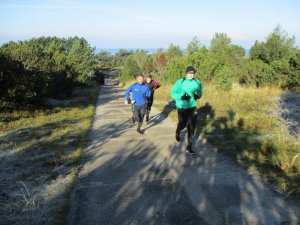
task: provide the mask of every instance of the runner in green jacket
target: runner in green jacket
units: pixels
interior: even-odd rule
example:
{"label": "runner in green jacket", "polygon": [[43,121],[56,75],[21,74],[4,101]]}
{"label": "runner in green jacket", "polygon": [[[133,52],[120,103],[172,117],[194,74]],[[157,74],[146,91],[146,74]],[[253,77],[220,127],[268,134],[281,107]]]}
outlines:
{"label": "runner in green jacket", "polygon": [[203,91],[203,85],[199,80],[194,78],[195,73],[196,71],[194,67],[188,66],[186,69],[186,77],[177,81],[174,85],[171,91],[171,97],[176,101],[176,105],[178,113],[178,123],[176,131],[175,137],[178,142],[180,141],[180,133],[186,126],[188,133],[188,144],[186,148],[187,153],[194,154],[194,152],[192,149],[192,142],[194,134],[196,124],[197,116],[197,108],[196,110],[197,103],[196,101],[201,98]]}

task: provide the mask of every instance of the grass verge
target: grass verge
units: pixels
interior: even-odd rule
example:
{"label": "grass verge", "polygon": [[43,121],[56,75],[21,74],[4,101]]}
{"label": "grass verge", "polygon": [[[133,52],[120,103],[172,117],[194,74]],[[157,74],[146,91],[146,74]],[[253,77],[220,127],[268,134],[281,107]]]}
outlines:
{"label": "grass verge", "polygon": [[31,109],[0,113],[0,148],[0,221],[4,224],[66,224],[66,216],[68,209],[68,199],[72,189],[76,175],[78,171],[82,148],[86,141],[87,133],[90,127],[95,107],[95,102],[98,95],[99,87],[90,87],[86,88],[78,88],[74,90],[70,107],[58,107],[38,109]]}

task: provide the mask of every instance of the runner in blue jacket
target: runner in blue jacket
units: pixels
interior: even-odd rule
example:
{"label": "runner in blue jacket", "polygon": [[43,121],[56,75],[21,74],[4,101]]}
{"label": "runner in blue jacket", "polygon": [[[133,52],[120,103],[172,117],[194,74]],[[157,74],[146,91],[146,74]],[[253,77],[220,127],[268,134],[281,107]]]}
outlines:
{"label": "runner in blue jacket", "polygon": [[[138,75],[137,78],[137,83],[132,84],[126,91],[125,94],[125,98],[130,105],[130,102],[133,106],[134,117],[133,115],[132,120],[134,124],[136,120],[138,123],[137,132],[143,135],[143,131],[140,129],[142,125],[146,110],[146,107],[147,101],[151,96],[151,92],[147,85],[145,84],[144,83],[144,76],[142,75]],[[132,100],[130,100],[130,93],[132,93]]]}

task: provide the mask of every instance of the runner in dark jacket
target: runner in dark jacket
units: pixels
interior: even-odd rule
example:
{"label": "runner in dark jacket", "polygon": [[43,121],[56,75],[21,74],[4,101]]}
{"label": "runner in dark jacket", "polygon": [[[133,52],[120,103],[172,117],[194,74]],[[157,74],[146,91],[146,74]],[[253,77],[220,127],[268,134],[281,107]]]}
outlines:
{"label": "runner in dark jacket", "polygon": [[[142,125],[146,110],[146,105],[148,100],[151,96],[151,92],[147,85],[144,84],[144,76],[142,75],[138,75],[137,80],[138,82],[133,84],[126,90],[125,94],[125,98],[127,102],[132,104],[133,105],[133,109],[134,115],[132,119],[133,123],[138,122],[137,132],[141,134],[143,134],[143,133],[140,129]],[[130,93],[132,93],[132,100],[130,100]]]}
{"label": "runner in dark jacket", "polygon": [[149,120],[149,116],[151,109],[153,103],[154,95],[155,90],[159,88],[161,85],[160,83],[152,79],[152,75],[147,75],[146,78],[146,83],[151,91],[151,96],[147,103],[146,112],[146,122],[150,121]]}

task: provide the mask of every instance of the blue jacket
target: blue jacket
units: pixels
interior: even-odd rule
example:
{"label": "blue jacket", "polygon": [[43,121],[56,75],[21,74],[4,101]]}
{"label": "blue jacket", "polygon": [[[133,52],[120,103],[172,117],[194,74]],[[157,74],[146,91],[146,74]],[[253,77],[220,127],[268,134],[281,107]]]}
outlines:
{"label": "blue jacket", "polygon": [[147,100],[147,98],[150,98],[151,96],[151,92],[147,85],[138,83],[136,83],[132,85],[125,91],[125,99],[130,99],[130,92],[132,92],[132,100],[136,101],[135,102],[134,105],[141,106],[146,104]]}

